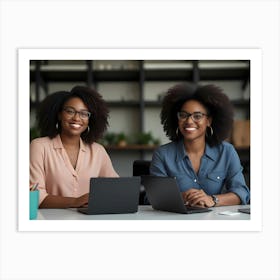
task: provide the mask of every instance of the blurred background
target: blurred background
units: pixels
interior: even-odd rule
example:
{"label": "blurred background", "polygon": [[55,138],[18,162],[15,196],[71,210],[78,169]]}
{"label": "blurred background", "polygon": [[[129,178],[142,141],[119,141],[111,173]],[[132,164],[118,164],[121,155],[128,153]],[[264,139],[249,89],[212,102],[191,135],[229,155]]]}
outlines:
{"label": "blurred background", "polygon": [[163,131],[160,119],[161,101],[167,89],[180,82],[191,82],[202,85],[207,84],[214,84],[222,88],[229,97],[234,105],[235,111],[235,120],[233,130],[229,142],[233,143],[239,155],[244,169],[244,173],[248,186],[250,186],[250,61],[246,60],[93,60],[38,60],[30,62],[30,140],[39,136],[35,118],[37,105],[49,94],[61,90],[70,90],[77,85],[83,85],[93,87],[100,93],[108,104],[110,114],[108,131],[100,142],[105,147],[111,158],[115,169],[120,176],[133,176],[133,163],[137,160],[151,161],[153,150],[159,145],[170,142]]}

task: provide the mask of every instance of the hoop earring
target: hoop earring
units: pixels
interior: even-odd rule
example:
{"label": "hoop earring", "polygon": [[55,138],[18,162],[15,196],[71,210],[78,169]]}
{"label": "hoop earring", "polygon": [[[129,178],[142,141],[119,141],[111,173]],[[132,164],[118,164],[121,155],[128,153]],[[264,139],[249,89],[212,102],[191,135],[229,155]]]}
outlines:
{"label": "hoop earring", "polygon": [[177,137],[179,137],[179,128],[177,126],[176,133]]}
{"label": "hoop earring", "polygon": [[88,125],[87,130],[87,135],[90,131],[90,127]]}
{"label": "hoop earring", "polygon": [[206,127],[210,129],[210,136],[208,134],[206,130],[206,135],[207,137],[212,137],[213,135],[213,128],[210,126]]}
{"label": "hoop earring", "polygon": [[55,128],[56,126],[56,130],[59,130],[59,126],[57,121]]}

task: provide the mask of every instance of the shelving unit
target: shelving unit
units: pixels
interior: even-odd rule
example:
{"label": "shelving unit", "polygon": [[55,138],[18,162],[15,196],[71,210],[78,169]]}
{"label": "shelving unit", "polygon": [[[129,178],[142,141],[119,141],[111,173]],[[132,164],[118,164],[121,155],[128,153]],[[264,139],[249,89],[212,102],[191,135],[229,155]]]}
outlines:
{"label": "shelving unit", "polygon": [[122,151],[140,151],[145,150],[149,151],[153,151],[159,146],[151,145],[140,145],[134,144],[132,145],[123,146],[113,145],[109,145],[105,147],[109,150]]}
{"label": "shelving unit", "polygon": [[[201,84],[214,83],[220,85],[230,97],[236,109],[238,119],[250,119],[250,62],[238,60],[234,61],[223,61],[217,60],[213,61],[161,60],[133,60],[129,61],[105,60],[92,61],[88,60],[78,60],[58,61],[30,61],[30,79],[31,89],[30,98],[32,127],[34,123],[34,110],[40,101],[50,93],[60,90],[69,90],[76,85],[85,85],[96,88],[107,102],[110,110],[109,132],[118,132],[123,131],[127,134],[152,131],[156,138],[160,138],[162,144],[168,142],[160,123],[160,114],[162,95],[168,88],[178,83],[187,81]],[[121,176],[132,176],[132,162],[137,159],[150,159],[155,146],[139,145],[130,145],[125,147],[107,146],[106,148],[114,162],[120,167],[118,171]],[[236,148],[241,155],[242,163],[250,164],[250,147]]]}

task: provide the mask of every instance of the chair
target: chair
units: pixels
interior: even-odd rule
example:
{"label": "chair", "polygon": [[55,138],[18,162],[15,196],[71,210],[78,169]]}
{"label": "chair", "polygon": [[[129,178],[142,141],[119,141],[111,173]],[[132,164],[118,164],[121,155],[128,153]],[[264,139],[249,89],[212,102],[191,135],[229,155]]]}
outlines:
{"label": "chair", "polygon": [[[133,176],[139,176],[146,175],[150,175],[150,170],[149,170],[151,162],[152,161],[146,160],[135,160],[133,163]],[[147,201],[145,190],[143,186],[141,186],[139,200],[139,205],[142,205],[149,204],[148,199]]]}

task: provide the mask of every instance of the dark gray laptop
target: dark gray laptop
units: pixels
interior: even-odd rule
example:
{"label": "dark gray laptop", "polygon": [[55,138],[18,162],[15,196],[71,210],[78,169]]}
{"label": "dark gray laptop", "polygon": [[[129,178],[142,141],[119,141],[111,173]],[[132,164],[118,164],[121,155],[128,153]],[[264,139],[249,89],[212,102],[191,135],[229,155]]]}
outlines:
{"label": "dark gray laptop", "polygon": [[98,214],[114,214],[133,213],[138,211],[138,206],[140,186],[141,177],[130,177],[108,178],[100,178],[90,178],[90,188],[89,199],[87,208],[78,208],[78,211],[82,213],[91,215]]}
{"label": "dark gray laptop", "polygon": [[181,194],[175,178],[168,177],[146,176],[142,176],[142,183],[144,186],[148,199],[152,206],[156,210],[167,211],[172,212],[186,214],[198,213],[211,211],[213,211],[207,208],[196,207],[192,207],[185,205]]}

